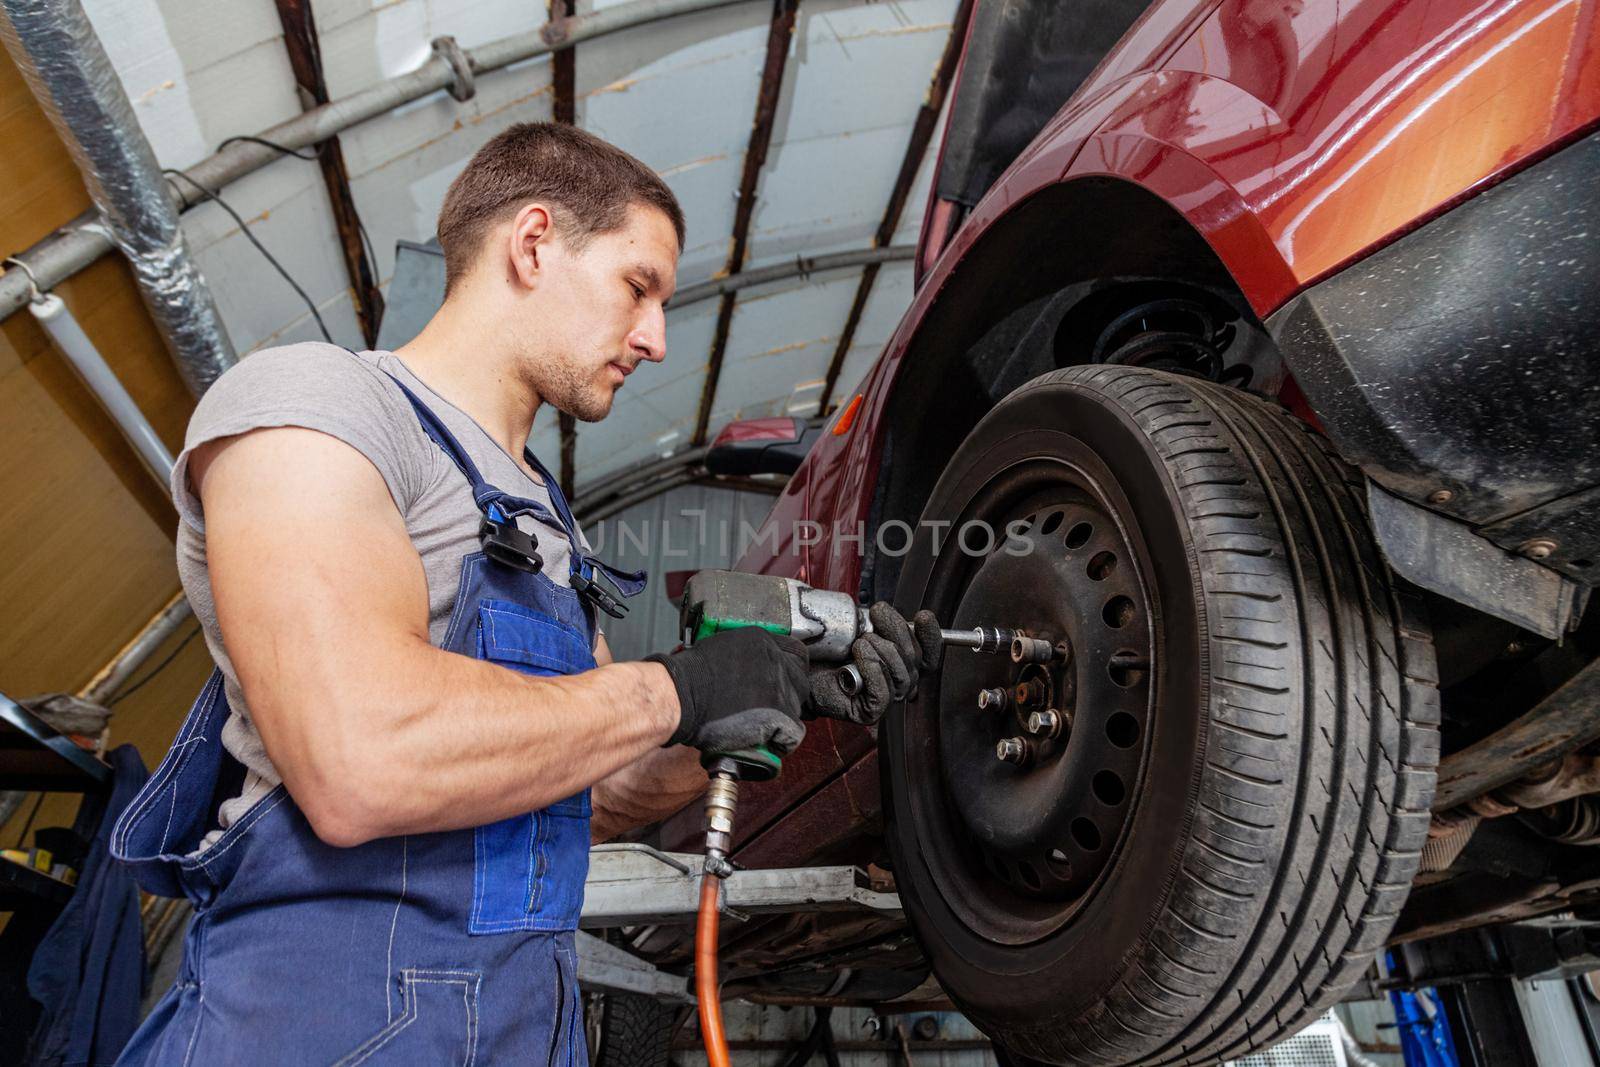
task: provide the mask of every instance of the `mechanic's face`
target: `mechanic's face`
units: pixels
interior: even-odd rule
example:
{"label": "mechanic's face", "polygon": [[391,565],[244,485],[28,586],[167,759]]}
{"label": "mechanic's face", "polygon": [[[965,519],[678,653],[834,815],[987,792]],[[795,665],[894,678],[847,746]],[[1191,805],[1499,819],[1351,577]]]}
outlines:
{"label": "mechanic's face", "polygon": [[541,285],[545,298],[537,301],[537,334],[543,342],[525,356],[523,372],[544,401],[582,421],[597,421],[609,414],[615,393],[641,361],[661,362],[666,354],[664,304],[674,291],[678,249],[675,230],[667,216],[656,208],[636,204],[629,208],[626,223],[616,231],[594,235],[578,253],[559,243],[547,249]]}

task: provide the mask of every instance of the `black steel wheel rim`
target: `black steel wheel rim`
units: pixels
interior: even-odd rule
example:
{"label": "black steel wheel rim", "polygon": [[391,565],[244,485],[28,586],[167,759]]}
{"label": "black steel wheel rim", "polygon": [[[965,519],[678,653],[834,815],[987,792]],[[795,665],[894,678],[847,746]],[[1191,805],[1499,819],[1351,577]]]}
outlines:
{"label": "black steel wheel rim", "polygon": [[[1062,928],[1090,900],[1118,859],[1145,777],[1154,695],[1158,613],[1150,592],[1148,552],[1119,493],[1109,493],[1083,467],[1059,457],[1035,457],[1006,466],[974,493],[934,566],[927,602],[954,626],[1016,626],[1065,648],[1065,658],[1046,665],[1018,665],[1009,657],[951,649],[935,685],[926,686],[908,720],[906,754],[917,793],[918,831],[926,860],[958,918],[980,936],[1001,943],[1029,943]],[[1065,724],[1056,738],[1029,733],[1028,712],[1055,710]],[[996,745],[1004,738],[1022,738],[1032,751],[1023,765],[1000,760]],[[1009,691],[1004,709],[979,709],[977,693],[995,687]],[[1040,681],[1044,696],[1032,706],[1018,706],[1018,681]],[[972,530],[996,530],[989,546]]]}

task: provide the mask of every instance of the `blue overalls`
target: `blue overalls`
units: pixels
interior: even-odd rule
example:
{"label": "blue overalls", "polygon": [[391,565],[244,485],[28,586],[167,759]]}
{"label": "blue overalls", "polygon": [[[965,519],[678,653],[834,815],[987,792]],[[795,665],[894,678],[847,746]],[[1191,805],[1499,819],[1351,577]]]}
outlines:
{"label": "blue overalls", "polygon": [[[214,671],[160,768],[118,821],[111,845],[146,890],[165,896],[187,895],[195,907],[178,980],[132,1039],[118,1063],[175,1065],[274,1064],[456,1064],[516,1062],[566,1066],[587,1064],[574,944],[588,862],[590,804],[587,790],[542,810],[478,828],[380,839],[348,849],[322,843],[281,783],[201,853],[192,854],[214,823],[218,803],[236,794],[242,768],[219,744],[228,709],[220,673]],[[504,544],[467,555],[442,648],[535,675],[568,675],[593,668],[594,605],[610,599],[594,582],[601,569],[624,597],[641,591],[645,576],[614,571],[581,551],[574,520],[556,482],[529,452],[527,458],[545,480],[557,513],[489,485],[443,423],[402,384],[424,429],[466,476],[488,532],[527,512],[567,533],[575,588],[598,590],[586,596],[503,561]]]}

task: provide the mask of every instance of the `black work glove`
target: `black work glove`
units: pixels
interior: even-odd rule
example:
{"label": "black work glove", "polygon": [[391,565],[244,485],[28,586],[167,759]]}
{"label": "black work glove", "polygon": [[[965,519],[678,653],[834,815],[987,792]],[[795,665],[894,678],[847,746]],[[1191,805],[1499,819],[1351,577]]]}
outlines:
{"label": "black work glove", "polygon": [[709,753],[736,751],[764,745],[781,754],[794,750],[806,733],[800,717],[809,691],[806,648],[800,641],[751,626],[711,634],[679,652],[645,657],[664,666],[674,682],[680,705],[680,722],[667,745],[685,744]]}
{"label": "black work glove", "polygon": [[811,672],[811,693],[815,714],[873,726],[893,702],[905,699],[917,684],[921,672],[938,669],[943,649],[938,621],[930,610],[919,611],[909,623],[890,603],[879,602],[872,605],[868,613],[873,632],[858,637],[851,646],[851,661],[861,675],[862,685],[854,696],[845,694],[838,679],[838,666],[818,666]]}

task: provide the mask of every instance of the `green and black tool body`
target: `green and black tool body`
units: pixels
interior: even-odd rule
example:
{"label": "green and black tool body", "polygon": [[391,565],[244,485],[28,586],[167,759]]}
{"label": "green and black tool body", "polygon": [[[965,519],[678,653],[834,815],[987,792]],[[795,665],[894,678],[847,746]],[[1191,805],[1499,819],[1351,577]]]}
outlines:
{"label": "green and black tool body", "polygon": [[[735,571],[711,570],[696,573],[686,581],[680,612],[681,638],[687,646],[714,633],[753,626],[803,641],[812,663],[844,663],[849,657],[851,644],[860,633],[871,630],[865,611],[847,594],[813,588],[794,579]],[[781,770],[781,756],[765,747],[730,753],[706,754],[707,767],[717,760],[730,760],[737,768],[739,777],[746,780],[770,780]]]}
{"label": "green and black tool body", "polygon": [[[813,588],[793,578],[723,570],[708,570],[695,573],[686,583],[680,609],[681,637],[686,646],[719,631],[755,626],[805,643],[811,664],[839,663],[839,683],[846,694],[853,694],[861,686],[861,676],[849,661],[853,643],[860,635],[873,631],[867,610],[847,593]],[[988,627],[967,630],[940,630],[943,644],[991,654],[1010,651],[1014,658],[1022,656],[1015,644],[1029,640],[1021,631]],[[781,768],[781,757],[765,748],[719,755],[736,761],[744,778],[763,781],[775,777]]]}

